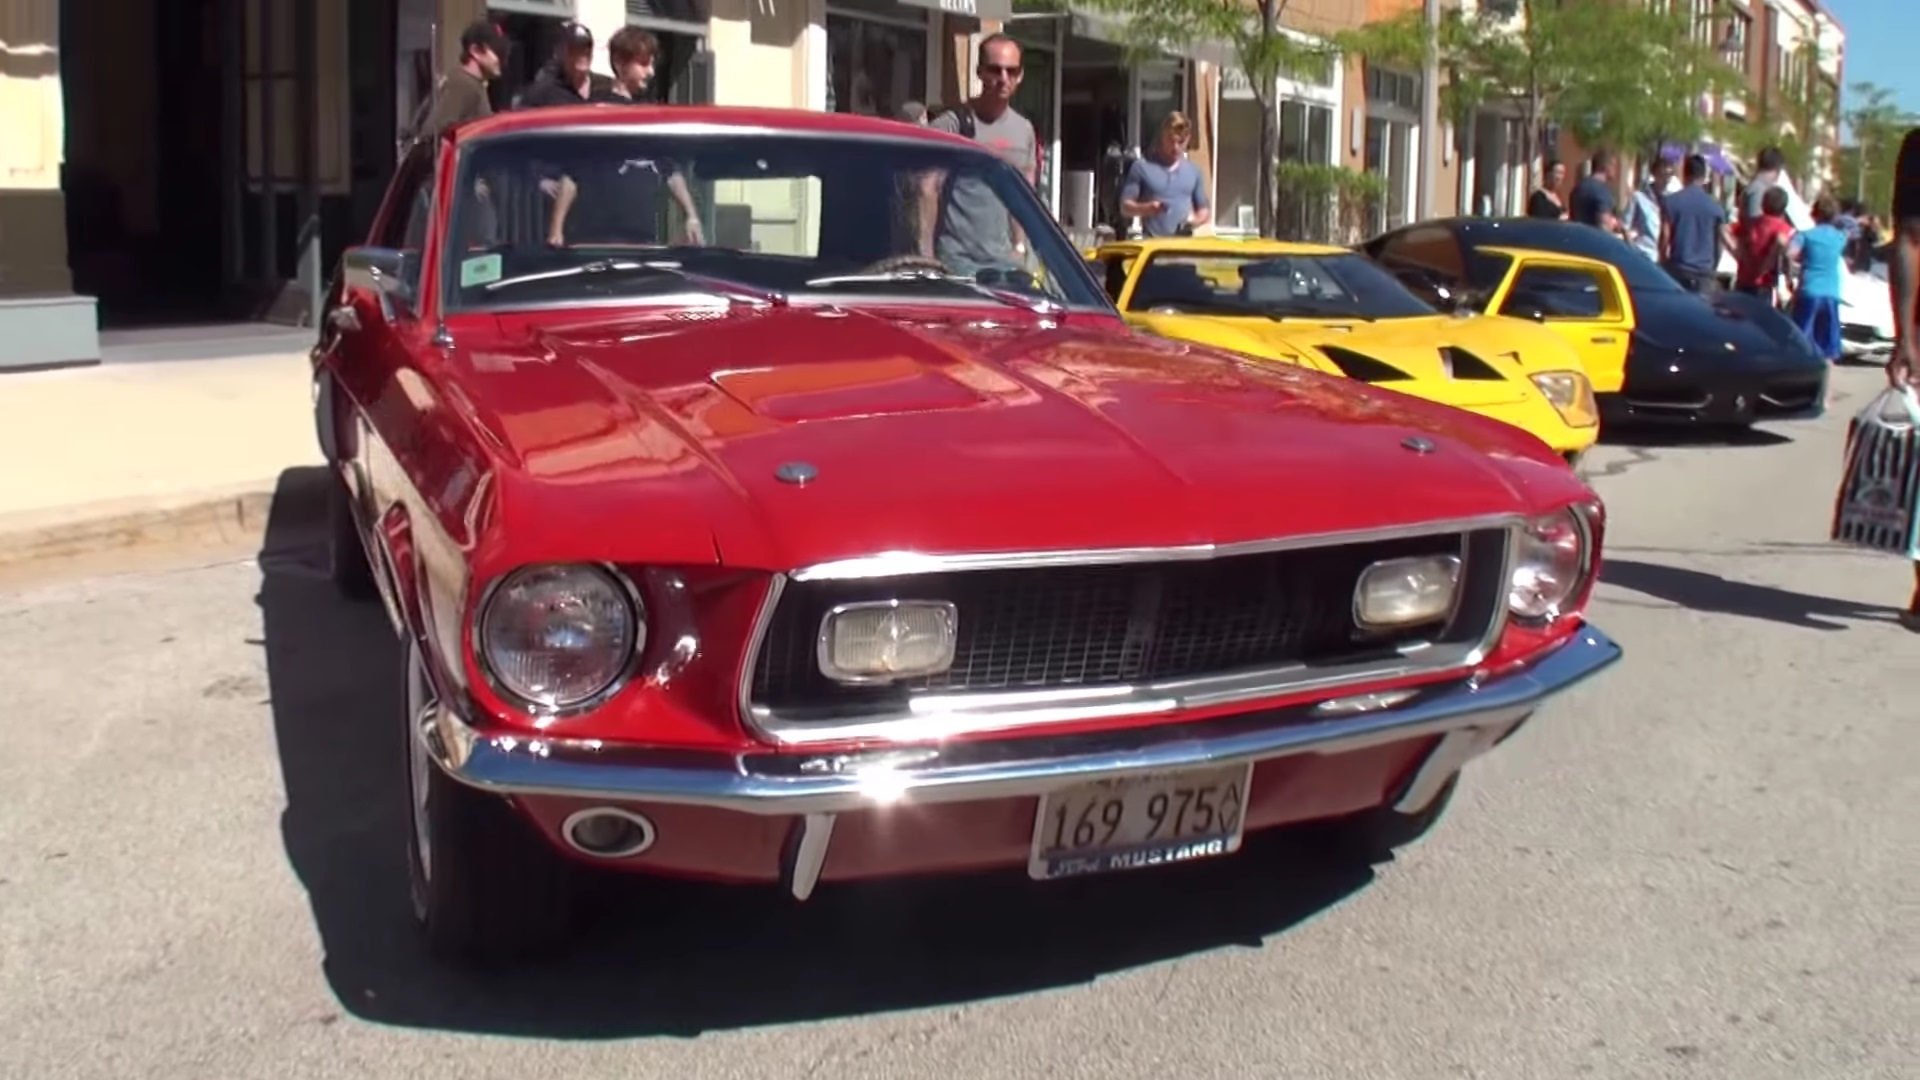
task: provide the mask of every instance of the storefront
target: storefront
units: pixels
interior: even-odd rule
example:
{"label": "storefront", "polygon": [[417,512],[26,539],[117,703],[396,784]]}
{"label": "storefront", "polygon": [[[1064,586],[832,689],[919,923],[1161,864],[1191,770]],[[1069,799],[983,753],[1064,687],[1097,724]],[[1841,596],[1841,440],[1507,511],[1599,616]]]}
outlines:
{"label": "storefront", "polygon": [[[1261,107],[1245,74],[1236,68],[1226,68],[1221,79],[1216,161],[1215,227],[1223,235],[1255,236],[1258,226],[1258,167],[1260,152]],[[1327,58],[1281,77],[1276,93],[1279,133],[1278,161],[1330,166],[1340,164],[1337,124],[1342,108],[1341,66],[1336,58]],[[1282,207],[1279,222],[1282,237],[1311,235],[1316,226],[1302,219],[1307,209]]]}
{"label": "storefront", "polygon": [[[10,342],[0,366],[96,362],[105,337],[121,343],[173,326],[166,339],[187,344],[271,339],[280,346],[287,334],[231,334],[230,324],[268,322],[307,326],[325,267],[365,223],[390,166],[393,149],[397,0],[192,0],[164,5],[116,0],[8,0],[0,5],[0,34],[10,62],[0,69],[0,128],[9,133],[0,160],[0,338]],[[230,325],[199,338],[179,327]]]}
{"label": "storefront", "polygon": [[896,118],[908,102],[939,103],[938,67],[940,20],[936,10],[887,0],[829,0],[824,16],[827,57],[827,111]]}

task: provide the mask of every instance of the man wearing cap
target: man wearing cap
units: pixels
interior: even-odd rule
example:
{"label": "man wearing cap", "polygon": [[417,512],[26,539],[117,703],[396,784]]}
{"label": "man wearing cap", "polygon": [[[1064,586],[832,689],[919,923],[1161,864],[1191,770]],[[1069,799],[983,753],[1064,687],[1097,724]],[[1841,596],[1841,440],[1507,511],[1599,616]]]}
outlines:
{"label": "man wearing cap", "polygon": [[457,65],[441,79],[430,101],[423,105],[425,120],[416,120],[413,130],[415,137],[432,139],[450,126],[489,116],[492,110],[488,95],[488,83],[500,76],[508,42],[499,29],[489,21],[482,19],[469,24],[460,36],[461,54]]}
{"label": "man wearing cap", "polygon": [[570,21],[563,24],[553,60],[540,70],[533,83],[521,98],[520,107],[535,107],[584,104],[613,93],[613,82],[608,76],[591,72],[594,43],[592,32],[580,22]]}

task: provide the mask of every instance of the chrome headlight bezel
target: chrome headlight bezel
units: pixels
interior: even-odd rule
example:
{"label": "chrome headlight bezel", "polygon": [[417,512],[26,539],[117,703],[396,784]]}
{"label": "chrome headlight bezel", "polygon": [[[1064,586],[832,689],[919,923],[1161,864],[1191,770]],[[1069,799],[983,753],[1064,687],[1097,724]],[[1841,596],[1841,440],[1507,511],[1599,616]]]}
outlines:
{"label": "chrome headlight bezel", "polygon": [[[475,663],[489,688],[508,703],[535,716],[549,719],[575,715],[595,709],[626,687],[638,669],[649,639],[648,611],[639,589],[625,573],[607,563],[535,563],[514,568],[489,582],[474,610],[469,640]],[[510,588],[536,574],[581,574],[581,580],[609,590],[625,617],[611,654],[616,658],[609,675],[590,690],[569,694],[541,693],[516,685],[503,674],[491,647],[490,621],[501,614],[499,606]]]}
{"label": "chrome headlight bezel", "polygon": [[[1577,502],[1546,514],[1529,517],[1513,530],[1508,576],[1506,605],[1509,619],[1519,625],[1537,627],[1549,625],[1566,616],[1575,604],[1587,594],[1593,582],[1596,563],[1594,508]],[[1535,538],[1543,531],[1567,529],[1579,546],[1565,585],[1543,602],[1523,604],[1516,602],[1516,594],[1522,587],[1522,575],[1541,563],[1538,559],[1529,559],[1528,544],[1543,544]]]}

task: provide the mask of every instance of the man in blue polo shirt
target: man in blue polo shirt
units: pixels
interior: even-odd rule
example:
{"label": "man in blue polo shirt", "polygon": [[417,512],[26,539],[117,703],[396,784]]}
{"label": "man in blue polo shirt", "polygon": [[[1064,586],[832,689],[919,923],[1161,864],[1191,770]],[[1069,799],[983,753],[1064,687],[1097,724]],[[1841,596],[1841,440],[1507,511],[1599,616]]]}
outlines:
{"label": "man in blue polo shirt", "polygon": [[1705,188],[1709,166],[1703,156],[1694,153],[1684,161],[1682,189],[1666,197],[1664,208],[1665,227],[1661,264],[1683,287],[1697,293],[1716,292],[1719,258],[1727,223],[1726,212]]}
{"label": "man in blue polo shirt", "polygon": [[1210,221],[1210,207],[1200,169],[1184,152],[1191,132],[1186,116],[1176,111],[1166,117],[1152,150],[1134,162],[1125,177],[1120,195],[1120,209],[1125,216],[1138,217],[1145,237],[1177,236]]}

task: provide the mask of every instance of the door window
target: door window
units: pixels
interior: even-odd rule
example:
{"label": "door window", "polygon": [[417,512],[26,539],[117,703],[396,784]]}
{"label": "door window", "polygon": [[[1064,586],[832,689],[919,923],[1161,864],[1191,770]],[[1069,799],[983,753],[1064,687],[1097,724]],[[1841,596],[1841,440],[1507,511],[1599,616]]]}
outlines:
{"label": "door window", "polygon": [[1562,267],[1524,266],[1519,270],[1498,314],[1530,318],[1541,317],[1549,319],[1598,320],[1607,316],[1602,280],[1589,271]]}

